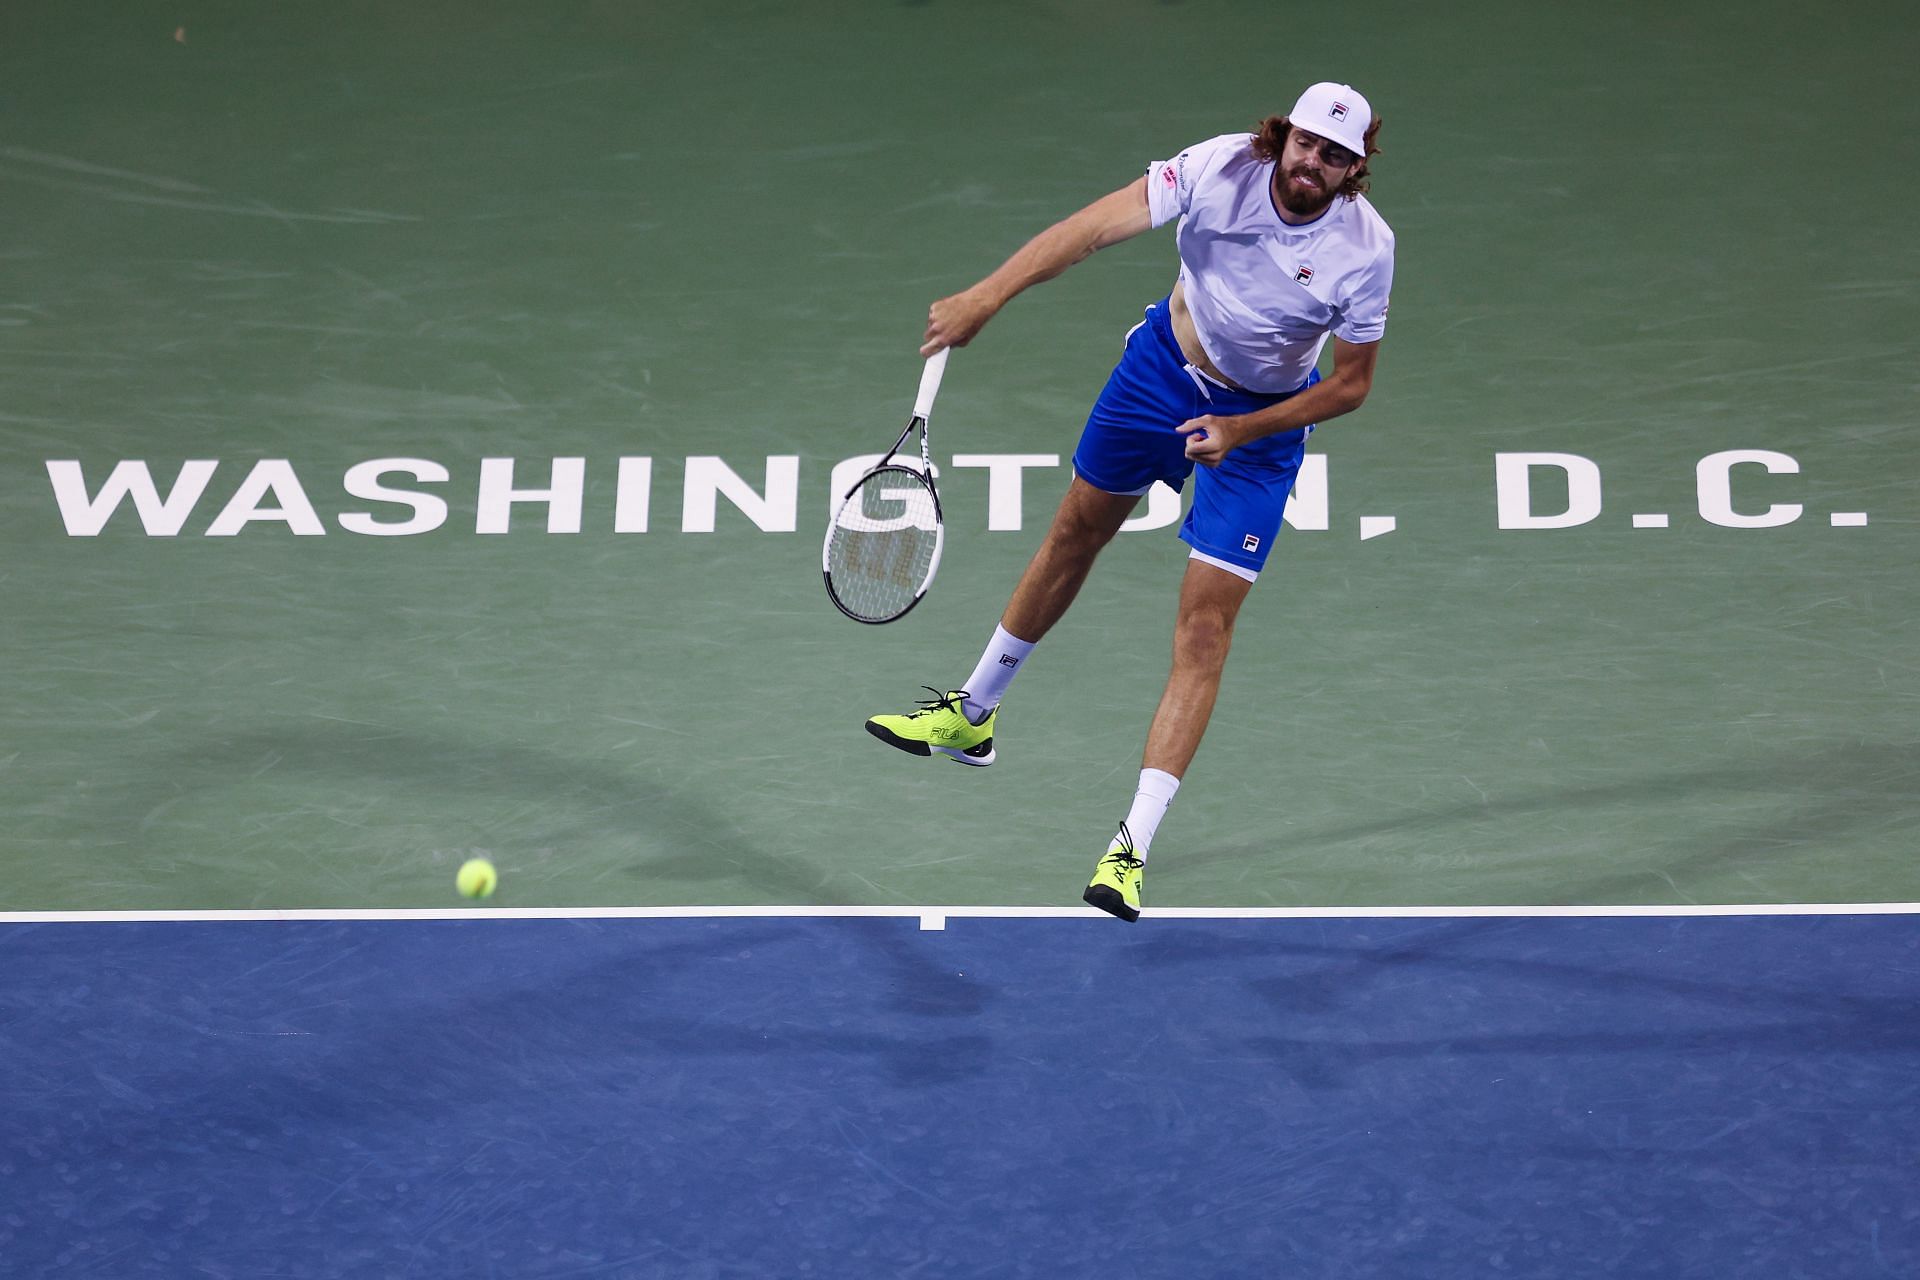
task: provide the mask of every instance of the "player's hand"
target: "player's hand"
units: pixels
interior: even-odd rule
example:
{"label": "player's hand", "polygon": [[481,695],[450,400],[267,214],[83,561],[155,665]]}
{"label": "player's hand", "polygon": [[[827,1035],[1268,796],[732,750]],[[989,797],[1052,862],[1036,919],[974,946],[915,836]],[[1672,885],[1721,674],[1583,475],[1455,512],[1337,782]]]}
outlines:
{"label": "player's hand", "polygon": [[1187,459],[1204,466],[1213,467],[1219,464],[1238,442],[1234,419],[1207,415],[1186,421],[1176,429],[1186,437],[1184,452]]}
{"label": "player's hand", "polygon": [[920,354],[928,357],[941,349],[966,346],[999,308],[976,288],[938,300],[931,305]]}

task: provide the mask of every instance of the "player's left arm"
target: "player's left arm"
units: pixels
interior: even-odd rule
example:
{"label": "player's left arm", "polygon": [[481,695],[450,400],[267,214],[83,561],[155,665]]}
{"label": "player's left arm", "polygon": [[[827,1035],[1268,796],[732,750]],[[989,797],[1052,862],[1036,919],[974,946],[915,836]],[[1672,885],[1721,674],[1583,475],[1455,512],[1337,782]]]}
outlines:
{"label": "player's left arm", "polygon": [[1328,377],[1281,402],[1252,414],[1226,417],[1208,415],[1185,422],[1177,429],[1186,434],[1185,456],[1202,465],[1215,466],[1234,448],[1260,438],[1324,422],[1359,408],[1371,390],[1381,342],[1355,343],[1333,336],[1334,368]]}

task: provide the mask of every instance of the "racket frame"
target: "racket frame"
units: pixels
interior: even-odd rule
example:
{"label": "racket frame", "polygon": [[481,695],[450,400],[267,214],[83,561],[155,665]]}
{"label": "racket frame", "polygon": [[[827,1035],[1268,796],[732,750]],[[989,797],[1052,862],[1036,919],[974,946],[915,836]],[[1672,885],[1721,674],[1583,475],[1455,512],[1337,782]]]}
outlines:
{"label": "racket frame", "polygon": [[[943,349],[927,359],[912,416],[896,442],[879,462],[863,472],[836,504],[822,544],[821,571],[826,592],[837,609],[851,619],[869,625],[884,625],[906,616],[924,598],[938,570],[944,546],[944,512],[935,478],[931,456],[929,420],[932,403],[944,372],[949,350]],[[865,484],[879,473],[893,469],[922,480],[934,502],[934,549],[929,565],[911,600],[899,611],[887,617],[871,618],[856,614],[843,603],[834,587],[830,566],[832,541],[847,507]],[[895,459],[917,428],[922,467],[917,473],[910,467],[893,464]]]}

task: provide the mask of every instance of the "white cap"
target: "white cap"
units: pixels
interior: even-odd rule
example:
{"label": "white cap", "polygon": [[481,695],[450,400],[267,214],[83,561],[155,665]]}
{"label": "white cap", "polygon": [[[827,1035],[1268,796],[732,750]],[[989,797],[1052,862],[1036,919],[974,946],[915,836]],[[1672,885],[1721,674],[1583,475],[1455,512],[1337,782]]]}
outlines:
{"label": "white cap", "polygon": [[1372,120],[1370,105],[1352,86],[1322,81],[1311,86],[1301,95],[1288,118],[1291,125],[1330,140],[1364,158],[1366,154],[1364,135]]}

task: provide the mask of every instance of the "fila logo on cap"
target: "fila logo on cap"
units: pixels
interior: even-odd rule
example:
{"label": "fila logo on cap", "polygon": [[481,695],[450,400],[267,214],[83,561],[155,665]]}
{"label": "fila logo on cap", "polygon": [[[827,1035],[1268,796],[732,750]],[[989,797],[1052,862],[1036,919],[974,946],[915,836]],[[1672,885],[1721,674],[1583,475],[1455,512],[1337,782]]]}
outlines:
{"label": "fila logo on cap", "polygon": [[1348,104],[1336,101],[1331,104],[1328,115],[1336,121],[1344,121],[1347,117],[1349,110]]}

